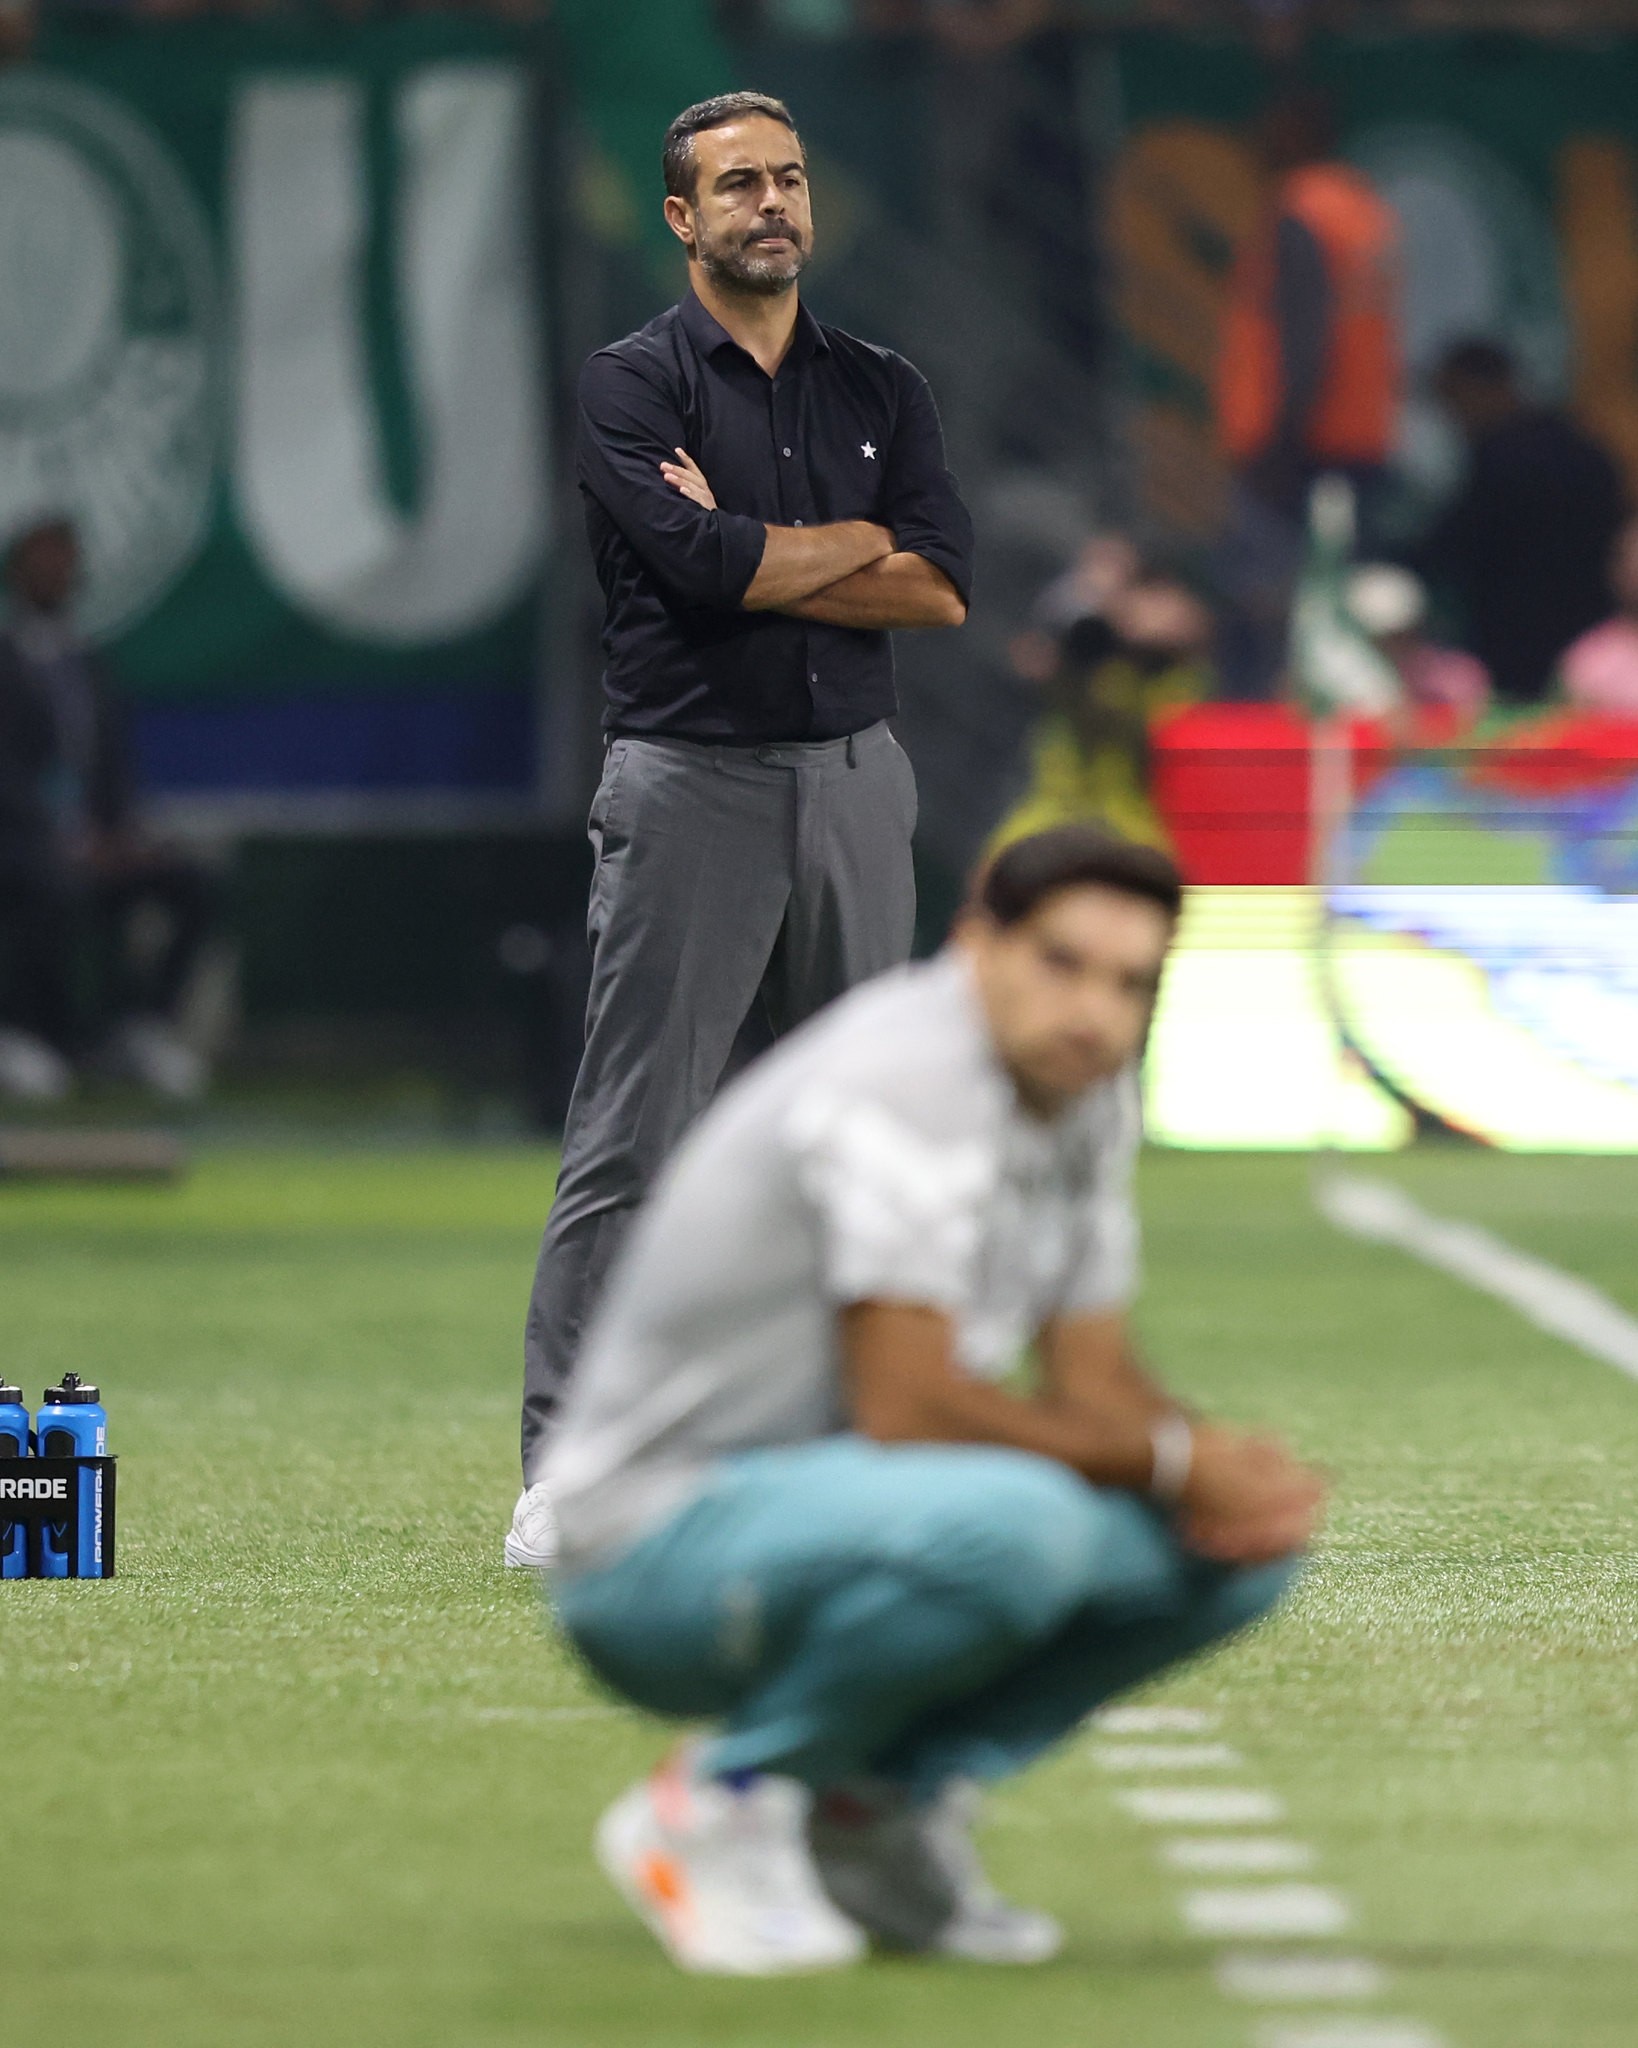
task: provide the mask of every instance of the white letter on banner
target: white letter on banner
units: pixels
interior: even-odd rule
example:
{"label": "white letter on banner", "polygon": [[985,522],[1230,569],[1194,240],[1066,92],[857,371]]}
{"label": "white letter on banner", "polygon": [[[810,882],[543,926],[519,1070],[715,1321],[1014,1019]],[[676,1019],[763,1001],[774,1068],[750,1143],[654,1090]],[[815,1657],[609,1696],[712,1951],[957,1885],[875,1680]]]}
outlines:
{"label": "white letter on banner", "polygon": [[403,166],[398,260],[407,365],[423,446],[421,510],[406,519],[388,501],[368,390],[360,295],[365,236],[361,91],[339,78],[260,79],[245,90],[236,109],[231,178],[238,256],[240,383],[237,484],[241,520],[269,578],[296,604],[345,635],[396,644],[439,641],[485,625],[523,592],[542,555],[547,523],[546,435],[526,230],[525,83],[509,67],[460,64],[427,68],[407,86],[398,104]]}

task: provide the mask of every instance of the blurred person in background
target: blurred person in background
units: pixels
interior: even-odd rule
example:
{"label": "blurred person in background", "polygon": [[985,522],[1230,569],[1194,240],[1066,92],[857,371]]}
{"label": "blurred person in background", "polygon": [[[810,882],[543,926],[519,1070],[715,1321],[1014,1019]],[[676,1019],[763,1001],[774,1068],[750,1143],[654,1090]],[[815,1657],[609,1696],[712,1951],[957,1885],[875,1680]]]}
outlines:
{"label": "blurred person in background", "polygon": [[[111,676],[74,626],[73,606],[82,564],[73,522],[50,517],[33,523],[13,539],[5,557],[6,613],[0,632],[0,1089],[47,1099],[68,1092],[72,1062],[89,1057],[100,1067],[177,1100],[198,1096],[207,1081],[203,1063],[176,1033],[175,1014],[212,918],[208,877],[186,853],[148,834],[141,824],[132,756]],[[91,951],[99,995],[94,1017],[81,1014],[82,963]]]}
{"label": "blurred person in background", "polygon": [[1057,11],[1052,0],[920,0],[919,19],[944,46],[970,59],[994,56],[1049,25]]}
{"label": "blurred person in background", "polygon": [[1347,611],[1392,665],[1401,685],[1406,709],[1434,714],[1439,731],[1464,732],[1483,718],[1491,702],[1490,680],[1482,662],[1468,652],[1439,644],[1423,632],[1429,604],[1425,587],[1414,573],[1396,563],[1361,564],[1349,577],[1346,595]]}
{"label": "blurred person in background", "polygon": [[35,0],[0,0],[0,68],[26,60],[31,53],[37,32],[38,14]]}
{"label": "blurred person in background", "polygon": [[1558,675],[1563,695],[1574,708],[1630,719],[1638,719],[1638,520],[1631,520],[1622,528],[1611,555],[1610,579],[1617,608],[1615,614],[1574,641],[1564,654]]}
{"label": "blurred person in background", "polygon": [[1077,821],[1101,824],[1126,839],[1169,850],[1169,837],[1152,797],[1151,733],[1156,724],[1173,712],[1212,696],[1215,680],[1210,654],[1214,623],[1208,610],[1186,585],[1163,571],[1141,568],[1105,593],[1100,610],[1085,612],[1062,632],[1046,683],[1047,708],[1031,738],[1031,782],[993,837],[992,848],[1054,826]]}
{"label": "blurred person in background", "polygon": [[1292,588],[1299,567],[1308,495],[1317,477],[1335,471],[1352,480],[1367,530],[1393,441],[1402,384],[1398,218],[1361,172],[1336,158],[1335,114],[1325,94],[1300,88],[1273,100],[1258,122],[1257,145],[1268,176],[1268,201],[1233,270],[1221,334],[1216,389],[1219,441],[1232,470],[1231,507],[1217,569],[1224,599],[1222,658],[1228,695],[1264,699],[1273,694],[1284,662]]}
{"label": "blurred person in background", "polygon": [[1031,605],[1023,629],[1010,641],[1009,656],[1014,673],[1025,683],[1037,688],[1050,681],[1057,665],[1063,638],[1072,627],[1089,618],[1106,618],[1112,601],[1143,571],[1143,561],[1134,541],[1118,530],[1102,530],[1087,538],[1068,567],[1041,590]]}
{"label": "blurred person in background", "polygon": [[886,723],[896,708],[891,630],[961,625],[971,576],[972,524],[946,466],[937,408],[923,377],[901,356],[819,323],[799,301],[814,234],[803,146],[781,101],[738,92],[684,110],[664,139],[665,218],[688,256],[689,291],[680,304],[588,360],[580,384],[579,481],[604,596],[608,754],[589,822],[597,857],[588,916],[594,963],[585,1042],[526,1326],[522,1443],[524,1481],[504,1550],[513,1568],[544,1568],[555,1554],[551,1496],[537,1469],[602,1281],[656,1172],[721,1084],[748,1026],[787,1031],[847,989],[909,957],[916,908],[911,846],[917,802],[913,770]]}
{"label": "blurred person in background", "polygon": [[[1317,1518],[1322,1487],[1275,1442],[1190,1415],[1140,1364],[1128,1333],[1139,1237],[1131,1180],[1141,1129],[1137,1066],[1182,898],[1171,861],[1083,826],[1018,841],[989,864],[947,950],[850,994],[726,1090],[674,1156],[609,1287],[545,1469],[563,1524],[557,1614],[594,1671],[628,1701],[673,1719],[716,1723],[608,1809],[595,1837],[603,1869],[680,1965],[745,1976],[849,1965],[867,1944],[1013,1966],[1047,1961],[1063,1941],[1052,1918],[1006,1902],[985,1879],[972,1838],[978,1785],[1018,1774],[1071,1738],[1095,1706],[1238,1632],[1278,1602]],[[1027,1355],[1036,1362],[1028,1392],[1013,1377]]]}
{"label": "blurred person in background", "polygon": [[1490,340],[1468,340],[1453,346],[1435,371],[1434,391],[1467,443],[1468,463],[1458,494],[1414,553],[1415,566],[1434,585],[1448,587],[1464,609],[1467,643],[1489,671],[1498,700],[1505,705],[1531,705],[1548,698],[1565,648],[1611,613],[1609,561],[1627,510],[1625,489],[1611,457],[1559,409],[1532,400],[1522,391],[1516,365],[1506,350]]}

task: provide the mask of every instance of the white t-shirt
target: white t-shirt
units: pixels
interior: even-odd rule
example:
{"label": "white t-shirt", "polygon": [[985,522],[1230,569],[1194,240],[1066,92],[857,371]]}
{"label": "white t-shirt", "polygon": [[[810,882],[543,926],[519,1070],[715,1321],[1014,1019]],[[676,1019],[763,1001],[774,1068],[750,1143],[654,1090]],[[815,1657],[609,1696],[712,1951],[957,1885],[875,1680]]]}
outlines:
{"label": "white t-shirt", "polygon": [[1129,1183],[1141,1125],[1135,1070],[1087,1093],[1049,1124],[1026,1114],[995,1054],[967,960],[954,950],[856,989],[767,1054],[714,1104],[675,1153],[634,1227],[592,1324],[545,1467],[570,1567],[595,1561],[626,1545],[690,1498],[718,1459],[750,1448],[806,1442],[844,1429],[837,1310],[853,1301],[880,1299],[931,1305],[952,1317],[960,1365],[980,1377],[1003,1378],[1048,1318],[1124,1306],[1137,1284],[1137,1229]]}

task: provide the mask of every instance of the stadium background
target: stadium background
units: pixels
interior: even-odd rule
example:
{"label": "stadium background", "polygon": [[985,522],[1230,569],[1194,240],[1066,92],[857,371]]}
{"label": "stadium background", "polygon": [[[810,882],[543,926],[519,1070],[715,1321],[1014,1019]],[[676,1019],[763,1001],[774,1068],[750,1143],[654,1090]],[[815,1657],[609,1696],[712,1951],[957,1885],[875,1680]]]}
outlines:
{"label": "stadium background", "polygon": [[[1375,1959],[1386,1988],[1344,2011],[1236,2006],[1094,1739],[999,1801],[990,1841],[1000,1877],[1069,1920],[1066,1960],[1027,1983],[901,1968],[761,1994],[673,1981],[598,1887],[584,1845],[601,1800],[658,1746],[542,1641],[531,1593],[496,1561],[511,1490],[515,1343],[578,1026],[586,795],[597,757],[596,610],[567,463],[567,393],[581,356],[674,297],[679,270],[655,208],[655,137],[682,102],[742,82],[789,95],[813,155],[822,240],[810,297],[825,315],[903,348],[931,377],[981,536],[981,595],[966,633],[901,649],[902,731],[922,784],[923,943],[937,941],[968,863],[1016,789],[1034,704],[1008,654],[1034,595],[1094,525],[1112,522],[1203,562],[1225,511],[1206,398],[1217,311],[1253,198],[1246,123],[1294,36],[1406,224],[1412,366],[1474,329],[1495,335],[1638,472],[1638,40],[1622,6],[1379,5],[1327,10],[1085,5],[973,67],[916,34],[856,36],[844,4],[562,0],[545,12],[47,8],[27,59],[0,73],[0,527],[36,501],[75,507],[91,542],[87,614],[129,694],[153,809],[219,867],[231,911],[198,1002],[220,1081],[185,1115],[190,1171],[163,1187],[0,1187],[0,1362],[35,1389],[71,1366],[103,1380],[124,1472],[124,1576],[112,1587],[7,1588],[0,1665],[11,1775],[0,2037],[142,2048],[265,2042],[787,2048],[1037,2035],[1045,2045],[1628,2048],[1634,1997],[1633,1388],[1601,1361],[1399,1251],[1342,1237],[1315,1207],[1309,1152],[1385,1149],[1384,1182],[1637,1310],[1634,863],[1638,747],[1550,716],[1480,747],[1398,750],[1356,726],[1357,812],[1318,892],[1309,724],[1290,706],[1200,706],[1157,749],[1159,801],[1200,888],[1151,1051],[1144,1342],[1200,1401],[1284,1428],[1339,1480],[1332,1528],[1296,1608],[1243,1652],[1154,1696],[1212,1716],[1256,1783],[1273,1785],[1353,1919],[1307,1952]],[[1405,517],[1448,484],[1451,446],[1414,394],[1401,441]],[[151,1106],[97,1087],[0,1130],[148,1120]],[[32,310],[4,291],[5,268],[47,252],[60,297]]]}
{"label": "stadium background", "polygon": [[[596,610],[567,459],[569,387],[585,349],[665,304],[678,276],[652,201],[652,143],[675,100],[752,78],[794,96],[813,154],[823,230],[809,295],[828,316],[901,346],[932,378],[979,529],[985,573],[966,634],[901,645],[902,736],[919,769],[924,944],[937,940],[968,864],[1016,788],[1033,704],[1007,657],[1032,596],[1094,525],[1117,524],[1200,561],[1226,515],[1208,401],[1217,312],[1259,189],[1246,132],[1269,66],[1231,16],[1152,27],[1137,10],[1037,33],[990,68],[953,64],[925,39],[842,34],[845,9],[567,6],[538,22],[430,12],[390,18],[47,15],[31,63],[0,75],[0,137],[48,146],[15,189],[67,253],[40,331],[17,325],[0,514],[9,525],[41,494],[81,512],[92,558],[86,611],[137,709],[137,747],[158,814],[207,849],[232,881],[234,950],[214,995],[242,1075],[413,1072],[458,1116],[561,1113],[582,983],[583,810],[597,755]],[[1513,346],[1542,395],[1565,398],[1633,470],[1638,464],[1638,217],[1630,115],[1638,58],[1622,38],[1553,39],[1376,14],[1310,45],[1308,67],[1336,91],[1347,147],[1405,223],[1408,380],[1398,482],[1406,518],[1448,484],[1452,453],[1420,382],[1450,340],[1480,330]],[[1367,881],[1631,883],[1638,747],[1578,768],[1572,734],[1556,789],[1443,755],[1378,787]],[[1301,726],[1236,708],[1187,720],[1165,740],[1161,798],[1193,880],[1301,885],[1311,868]],[[1240,1137],[1306,1143],[1330,1113],[1318,1100]],[[52,318],[88,361],[75,379],[31,365]],[[104,267],[139,264],[148,296],[107,313]],[[1161,1105],[1161,1123],[1178,1139],[1231,1137]],[[1494,1116],[1490,1099],[1437,1105],[1465,1128]],[[1278,953],[1298,921],[1234,929]],[[1409,901],[1397,924],[1418,945],[1430,918]],[[1547,1135],[1578,1143],[1595,1108]]]}

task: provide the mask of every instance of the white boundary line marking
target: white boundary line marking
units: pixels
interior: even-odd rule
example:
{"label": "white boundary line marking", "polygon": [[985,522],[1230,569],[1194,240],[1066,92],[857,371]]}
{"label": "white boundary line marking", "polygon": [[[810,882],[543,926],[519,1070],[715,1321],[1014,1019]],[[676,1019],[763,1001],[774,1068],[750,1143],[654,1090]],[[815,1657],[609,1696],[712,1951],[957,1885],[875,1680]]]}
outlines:
{"label": "white boundary line marking", "polygon": [[1217,1985],[1224,1995],[1260,2003],[1284,2003],[1371,1998],[1379,1994],[1387,1983],[1387,1971],[1368,1956],[1229,1952],[1219,1957],[1214,1972]]}
{"label": "white boundary line marking", "polygon": [[1201,1742],[1192,1744],[1101,1743],[1092,1747],[1090,1754],[1100,1768],[1110,1772],[1230,1769],[1240,1768],[1244,1760],[1229,1744],[1221,1742]]}
{"label": "white boundary line marking", "polygon": [[1162,1845],[1163,1860],[1173,1869],[1195,1874],[1271,1875],[1305,1871],[1313,1867],[1315,1855],[1311,1845],[1294,1840],[1268,1837],[1229,1835],[1199,1838],[1173,1838]]}
{"label": "white boundary line marking", "polygon": [[1433,1216],[1391,1184],[1355,1175],[1332,1172],[1317,1177],[1313,1198],[1320,1213],[1340,1231],[1368,1241],[1391,1244],[1506,1303],[1536,1326],[1638,1381],[1638,1321],[1591,1284],[1515,1248],[1475,1224]]}
{"label": "white boundary line marking", "polygon": [[1215,1732],[1220,1724],[1220,1716],[1213,1712],[1178,1706],[1130,1707],[1115,1706],[1099,1709],[1091,1718],[1091,1726],[1099,1735],[1186,1734],[1203,1734]]}
{"label": "white boundary line marking", "polygon": [[1116,1794],[1118,1804],[1137,1819],[1151,1825],[1223,1826],[1268,1825],[1280,1823],[1286,1815],[1283,1803],[1274,1793],[1248,1788],[1187,1788],[1153,1787]]}
{"label": "white boundary line marking", "polygon": [[[1321,1883],[1242,1883],[1188,1887],[1175,1901],[1186,1928],[1210,1941],[1325,1940],[1343,1932],[1353,1920],[1353,1904],[1343,1892]],[[1213,1975],[1220,1995],[1254,2005],[1298,2007],[1372,1999],[1387,1985],[1388,1972],[1367,1954],[1244,1947],[1218,1953]],[[1274,1823],[1283,1818],[1283,1802],[1273,1793],[1250,1787],[1151,1786],[1114,1792],[1115,1803],[1150,1826],[1196,1825],[1232,1829]],[[1446,2036],[1412,2018],[1365,2018],[1333,2011],[1259,2026],[1256,2048],[1448,2048]],[[1314,1858],[1309,1846],[1291,1838],[1228,1832],[1214,1836],[1173,1838],[1156,1846],[1172,1869],[1199,1875],[1304,1870]],[[1217,1726],[1217,1720],[1190,1709],[1114,1709],[1096,1716],[1098,1732],[1148,1733],[1164,1727]],[[1221,1742],[1178,1745],[1104,1743],[1091,1751],[1099,1762],[1123,1754],[1155,1762],[1184,1754],[1228,1750]]]}
{"label": "white boundary line marking", "polygon": [[1258,2035],[1259,2048],[1445,2048],[1445,2036],[1413,2020],[1364,2020],[1348,2018],[1276,2024],[1262,2029]]}
{"label": "white boundary line marking", "polygon": [[1338,1892],[1326,1886],[1306,1884],[1247,1884],[1230,1887],[1193,1889],[1185,1892],[1180,1903],[1185,1922],[1194,1933],[1222,1937],[1273,1936],[1290,1937],[1331,1936],[1346,1930],[1352,1919],[1350,1903]]}

